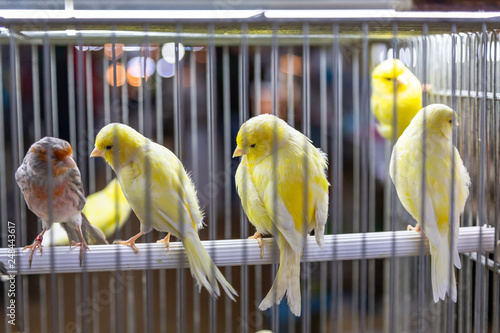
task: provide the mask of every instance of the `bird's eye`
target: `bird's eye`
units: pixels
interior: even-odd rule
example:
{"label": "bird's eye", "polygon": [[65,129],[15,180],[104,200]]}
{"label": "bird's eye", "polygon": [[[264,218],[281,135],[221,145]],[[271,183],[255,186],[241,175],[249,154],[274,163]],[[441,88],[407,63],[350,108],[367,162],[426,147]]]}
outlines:
{"label": "bird's eye", "polygon": [[109,145],[104,148],[107,150],[111,150],[112,149],[112,145]]}
{"label": "bird's eye", "polygon": [[390,81],[392,81],[392,78],[388,77],[386,77],[385,80]]}
{"label": "bird's eye", "polygon": [[55,160],[56,158],[55,154],[52,154],[51,157],[51,159]]}
{"label": "bird's eye", "polygon": [[257,145],[255,144],[251,144],[250,147],[253,148]]}
{"label": "bird's eye", "polygon": [[451,118],[449,121],[449,122],[451,125],[453,121],[452,120]]}

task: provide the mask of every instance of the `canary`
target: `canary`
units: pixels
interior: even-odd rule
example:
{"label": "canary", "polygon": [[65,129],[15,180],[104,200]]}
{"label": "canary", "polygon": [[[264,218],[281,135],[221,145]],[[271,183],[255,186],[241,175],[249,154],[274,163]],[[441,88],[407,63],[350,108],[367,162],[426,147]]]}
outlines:
{"label": "canary", "polygon": [[88,196],[87,198],[87,202],[83,209],[83,212],[92,223],[95,226],[99,227],[107,237],[112,237],[115,233],[115,231],[120,229],[128,219],[131,212],[131,208],[123,193],[118,180],[115,178],[109,182],[105,188]]}
{"label": "canary", "polygon": [[72,148],[66,140],[50,137],[44,137],[32,145],[25,156],[21,165],[16,171],[15,178],[23,194],[28,207],[42,222],[43,230],[36,238],[33,244],[23,248],[31,250],[29,261],[31,267],[33,255],[38,247],[42,253],[42,243],[44,234],[51,226],[54,221],[62,224],[68,232],[72,245],[80,246],[80,264],[82,260],[82,250],[88,248],[85,238],[93,237],[97,243],[103,244],[107,243],[104,235],[100,229],[91,225],[82,212],[84,206],[86,202],[79,169],[72,157]]}
{"label": "canary", "polygon": [[[311,141],[304,135],[273,115],[264,114],[252,118],[242,125],[237,135],[237,146],[232,157],[242,156],[235,176],[237,189],[244,210],[257,232],[253,237],[261,240],[261,234],[271,234],[276,238],[280,252],[279,268],[271,289],[259,306],[259,310],[264,310],[275,304],[279,304],[286,292],[289,308],[293,314],[300,317],[301,311],[300,278],[300,258],[305,238],[305,230],[310,231],[314,228],[317,244],[322,247],[328,208],[328,183],[325,173],[327,166],[326,154],[312,145]],[[304,203],[304,190],[306,190],[307,198]],[[276,164],[273,170],[274,160]]]}
{"label": "canary", "polygon": [[[112,237],[117,229],[119,231],[128,219],[131,209],[122,191],[117,179],[115,178],[109,182],[104,189],[87,196],[85,205],[82,211],[88,219],[96,227],[100,228],[106,237]],[[68,236],[66,231],[56,222],[52,227],[51,233],[45,235],[42,245],[48,244],[63,245],[68,245]]]}
{"label": "canary", "polygon": [[91,157],[102,156],[115,172],[124,194],[141,223],[141,231],[127,241],[120,241],[114,243],[128,245],[138,253],[135,243],[136,239],[153,228],[168,233],[163,241],[168,249],[170,233],[182,241],[186,252],[191,272],[197,281],[200,291],[202,284],[214,298],[220,295],[220,291],[217,280],[232,301],[237,294],[233,287],[229,284],[213,262],[203,246],[198,235],[198,231],[203,225],[203,215],[200,209],[195,187],[191,179],[186,172],[180,160],[168,149],[151,141],[127,125],[113,123],[102,128],[96,137],[95,148],[91,153]]}
{"label": "canary", "polygon": [[[381,136],[388,140],[393,140],[393,127],[394,103],[396,100],[397,126],[397,137],[400,136],[413,118],[422,107],[422,85],[418,79],[400,60],[394,59],[388,59],[375,67],[371,74],[372,82],[371,109],[378,122],[377,129]],[[396,81],[396,95],[394,95],[394,84]]]}
{"label": "canary", "polygon": [[[423,230],[429,241],[431,260],[431,281],[434,301],[444,300],[447,293],[452,300],[456,302],[457,292],[455,274],[452,263],[460,270],[461,264],[457,248],[457,241],[459,229],[459,220],[469,193],[470,178],[457,150],[452,143],[452,133],[454,124],[458,125],[456,113],[446,105],[438,104],[432,104],[419,111],[398,140],[393,149],[390,166],[390,176],[395,186],[399,198],[405,208],[417,222],[416,228],[408,227],[417,231]],[[425,188],[422,188],[423,154],[424,113],[426,126],[425,167]],[[451,233],[450,216],[450,206],[453,207],[453,233]],[[422,197],[424,198],[425,216],[421,217]],[[451,187],[454,181],[454,201],[452,204]],[[452,153],[454,157],[454,175],[452,178]],[[451,282],[448,277],[451,269]]]}

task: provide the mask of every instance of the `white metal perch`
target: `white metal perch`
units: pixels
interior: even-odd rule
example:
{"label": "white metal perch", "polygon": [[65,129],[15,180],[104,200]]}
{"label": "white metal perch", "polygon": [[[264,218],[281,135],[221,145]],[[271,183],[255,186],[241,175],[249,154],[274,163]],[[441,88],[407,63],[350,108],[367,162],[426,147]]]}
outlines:
{"label": "white metal perch", "polygon": [[[78,247],[70,250],[69,246],[44,247],[43,256],[37,251],[33,258],[31,270],[28,262],[29,250],[24,251],[20,248],[15,248],[16,269],[11,269],[8,264],[9,253],[7,248],[0,248],[0,262],[4,263],[10,274],[40,274],[55,273],[96,272],[123,270],[164,269],[172,269],[188,266],[182,242],[171,242],[168,254],[164,245],[155,243],[137,244],[140,254],[135,254],[131,248],[123,245],[102,245],[90,246],[90,251],[85,252],[83,267],[80,266]],[[338,260],[378,259],[395,257],[416,256],[420,254],[421,235],[412,231],[397,231],[395,232],[379,232],[326,235],[323,248],[319,248],[313,236],[307,237],[307,242],[302,262],[314,262]],[[264,257],[260,259],[260,249],[256,240],[241,239],[206,241],[202,242],[217,266],[232,266],[270,264],[278,261],[276,244],[270,237],[264,241]],[[482,252],[494,252],[495,236],[495,228],[485,226],[481,227],[465,227],[459,229],[458,248],[459,253]],[[120,265],[116,264],[119,255]],[[53,261],[50,257],[53,250]]]}

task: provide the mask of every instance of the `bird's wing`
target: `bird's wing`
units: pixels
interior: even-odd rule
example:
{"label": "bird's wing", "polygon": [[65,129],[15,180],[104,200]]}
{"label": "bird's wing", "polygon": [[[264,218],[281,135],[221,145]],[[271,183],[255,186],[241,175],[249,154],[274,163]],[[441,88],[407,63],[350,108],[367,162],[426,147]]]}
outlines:
{"label": "bird's wing", "polygon": [[[287,240],[291,247],[298,253],[302,252],[303,237],[297,230],[292,216],[281,198],[277,194],[275,203],[274,204],[273,185],[272,179],[268,181],[263,193],[260,193],[253,181],[249,171],[248,165],[242,160],[238,168],[236,175],[236,180],[237,190],[240,196],[243,207],[250,221],[256,228],[260,232],[265,231],[265,233],[275,234],[273,229],[277,229]],[[273,226],[273,221],[277,222]]]}
{"label": "bird's wing", "polygon": [[199,207],[199,203],[198,198],[196,193],[197,193],[194,183],[190,176],[184,172],[178,176],[183,178],[182,184],[186,188],[186,192],[192,195],[184,195],[184,199],[187,204],[187,207],[190,213],[192,218],[196,225],[197,229],[201,229],[203,226],[203,216],[204,216],[202,211]]}
{"label": "bird's wing", "polygon": [[[150,164],[150,194],[148,195],[150,202],[150,206],[151,226],[157,230],[167,232],[171,232],[177,237],[185,235],[186,232],[194,229],[196,231],[202,222],[201,214],[199,209],[195,190],[180,161],[174,154],[164,147],[153,143],[149,154]],[[143,204],[139,207],[133,208],[145,228],[146,218],[145,203],[146,194],[145,192],[146,176],[141,168],[133,172],[141,178],[135,187],[139,189],[136,193],[133,201],[137,200]],[[136,208],[142,209],[142,213],[137,214]],[[128,190],[126,196],[131,195]],[[143,198],[139,197],[142,191]]]}
{"label": "bird's wing", "polygon": [[437,218],[430,194],[431,192],[428,187],[424,195],[425,209],[425,214],[423,219],[421,218],[422,186],[422,164],[415,161],[421,161],[421,151],[420,146],[413,150],[408,149],[407,138],[402,136],[394,148],[390,164],[390,174],[401,202],[405,208],[421,226],[429,240],[432,243],[437,247],[440,242],[440,238],[437,223]]}
{"label": "bird's wing", "polygon": [[269,212],[274,212],[273,216],[275,217],[275,224],[280,233],[285,237],[289,244],[293,249],[297,253],[301,253],[303,248],[304,238],[301,232],[298,231],[293,217],[290,213],[283,201],[278,196],[276,199],[276,204],[273,204],[272,200],[265,200],[267,208]]}
{"label": "bird's wing", "polygon": [[76,207],[75,208],[79,211],[81,211],[85,205],[86,201],[85,197],[85,193],[83,187],[81,179],[80,171],[76,168],[73,168],[68,170],[68,175],[69,179],[68,183],[72,191],[77,194],[78,200],[79,201],[75,202]]}
{"label": "bird's wing", "polygon": [[251,223],[255,226],[258,232],[266,234],[272,232],[272,221],[263,203],[263,199],[259,194],[256,187],[251,178],[248,166],[243,158],[239,165],[235,176],[236,188],[241,200],[242,206]]}
{"label": "bird's wing", "polygon": [[[440,244],[441,240],[440,233],[438,229],[437,221],[437,217],[433,206],[431,198],[429,194],[429,190],[428,189],[424,195],[424,201],[425,203],[424,208],[425,210],[424,215],[424,219],[420,221],[420,224],[430,242],[434,246],[439,249]],[[420,202],[422,198],[413,198],[414,202]],[[417,209],[421,209],[420,205]]]}

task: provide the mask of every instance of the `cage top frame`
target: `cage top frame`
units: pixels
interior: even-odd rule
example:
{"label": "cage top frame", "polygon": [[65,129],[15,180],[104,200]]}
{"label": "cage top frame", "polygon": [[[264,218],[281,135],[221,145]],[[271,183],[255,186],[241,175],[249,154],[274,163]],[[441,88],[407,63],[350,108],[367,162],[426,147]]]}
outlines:
{"label": "cage top frame", "polygon": [[330,44],[334,35],[332,26],[336,25],[339,38],[346,41],[358,40],[364,36],[362,25],[368,25],[368,38],[372,40],[391,40],[397,30],[397,38],[409,38],[424,35],[424,24],[428,35],[452,33],[451,25],[459,32],[483,31],[483,25],[492,26],[500,23],[500,12],[399,12],[392,10],[351,10],[297,11],[293,10],[281,11],[245,10],[209,11],[100,11],[97,16],[96,11],[68,11],[64,10],[42,11],[38,14],[34,11],[24,10],[7,10],[2,12],[0,19],[0,44],[9,43],[9,36],[12,31],[19,44],[41,44],[46,33],[52,44],[68,45],[74,43],[77,35],[81,35],[84,43],[107,43],[111,37],[116,37],[118,42],[131,43],[143,42],[146,35],[151,42],[178,41],[179,37],[186,43],[206,43],[212,25],[215,45],[236,45],[241,42],[242,36],[246,36],[249,45],[270,45],[274,30],[283,45],[301,45],[304,34],[304,25],[308,26],[308,37],[312,45]]}

